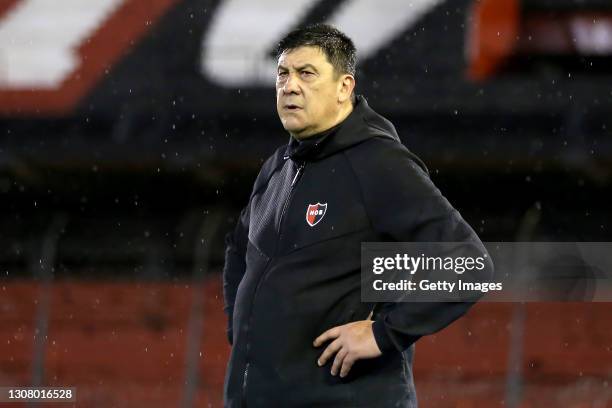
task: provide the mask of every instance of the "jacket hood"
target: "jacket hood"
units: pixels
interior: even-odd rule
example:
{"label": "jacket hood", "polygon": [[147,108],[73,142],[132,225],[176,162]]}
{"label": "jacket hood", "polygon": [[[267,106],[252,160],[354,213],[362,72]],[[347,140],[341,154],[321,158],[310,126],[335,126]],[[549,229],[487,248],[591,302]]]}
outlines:
{"label": "jacket hood", "polygon": [[[401,144],[399,136],[393,124],[387,119],[373,110],[368,104],[365,97],[361,95],[357,95],[354,109],[344,121],[330,129],[301,141],[291,137],[286,149],[284,157],[296,160],[316,161],[376,137],[392,139]],[[415,162],[427,172],[427,168],[417,156],[412,155]]]}

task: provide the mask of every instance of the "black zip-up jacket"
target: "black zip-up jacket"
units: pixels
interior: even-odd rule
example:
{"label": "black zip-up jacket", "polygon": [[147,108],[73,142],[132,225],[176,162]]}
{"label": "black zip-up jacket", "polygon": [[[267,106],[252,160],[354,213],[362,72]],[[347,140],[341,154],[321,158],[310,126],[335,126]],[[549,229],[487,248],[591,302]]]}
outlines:
{"label": "black zip-up jacket", "polygon": [[313,340],[328,328],[367,318],[375,305],[361,302],[360,254],[361,242],[390,241],[460,242],[485,250],[475,233],[430,181],[425,165],[401,143],[393,124],[370,108],[363,97],[359,96],[352,112],[341,124],[317,137],[301,142],[291,139],[289,144],[278,149],[264,164],[255,182],[249,202],[242,212],[235,228],[226,238],[226,260],[223,274],[225,309],[229,319],[228,338],[233,345],[225,379],[224,398],[227,407],[312,407],[317,406],[350,407],[417,407],[412,374],[413,343],[422,336],[438,331],[465,313],[473,303],[378,303],[372,316],[374,337],[383,354],[379,358],[358,360],[345,378],[329,374],[333,358],[322,368],[315,363],[325,347],[313,348]]}

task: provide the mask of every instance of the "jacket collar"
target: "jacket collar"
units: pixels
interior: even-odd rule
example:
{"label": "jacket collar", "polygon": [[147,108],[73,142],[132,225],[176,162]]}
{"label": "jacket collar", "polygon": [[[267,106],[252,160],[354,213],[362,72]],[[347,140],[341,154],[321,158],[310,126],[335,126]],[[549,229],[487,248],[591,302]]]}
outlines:
{"label": "jacket collar", "polygon": [[362,95],[358,95],[353,110],[345,120],[332,128],[306,139],[299,141],[291,137],[285,152],[285,158],[310,161],[318,160],[374,137],[387,137],[399,141],[399,137],[395,128],[391,122],[370,108],[366,100]]}

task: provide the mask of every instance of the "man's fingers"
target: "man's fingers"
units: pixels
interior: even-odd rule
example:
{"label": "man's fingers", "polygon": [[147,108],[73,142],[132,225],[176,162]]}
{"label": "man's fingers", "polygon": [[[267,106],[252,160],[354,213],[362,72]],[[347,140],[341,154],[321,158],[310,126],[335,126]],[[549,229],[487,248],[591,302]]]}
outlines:
{"label": "man's fingers", "polygon": [[344,377],[349,374],[348,373],[353,365],[355,361],[355,359],[350,356],[348,356],[343,359],[343,361],[340,373],[340,377]]}
{"label": "man's fingers", "polygon": [[340,369],[342,365],[343,361],[348,353],[349,352],[345,349],[347,348],[342,348],[336,354],[331,370],[331,374],[335,376],[340,370]]}
{"label": "man's fingers", "polygon": [[315,347],[319,347],[321,345],[325,342],[333,338],[337,338],[339,335],[340,331],[339,326],[336,326],[326,331],[314,340],[313,344]]}
{"label": "man's fingers", "polygon": [[324,365],[331,356],[335,354],[342,347],[341,343],[339,339],[335,339],[332,343],[328,345],[318,360],[318,365],[320,366]]}

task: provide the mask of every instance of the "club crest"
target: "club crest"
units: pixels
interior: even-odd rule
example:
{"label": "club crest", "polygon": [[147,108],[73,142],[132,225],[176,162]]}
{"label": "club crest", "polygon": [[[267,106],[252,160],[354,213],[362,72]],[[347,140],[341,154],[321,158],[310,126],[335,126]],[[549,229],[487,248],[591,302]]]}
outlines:
{"label": "club crest", "polygon": [[314,204],[309,204],[306,213],[306,222],[312,227],[314,226],[322,220],[326,212],[327,207],[327,203],[324,204],[318,203]]}

